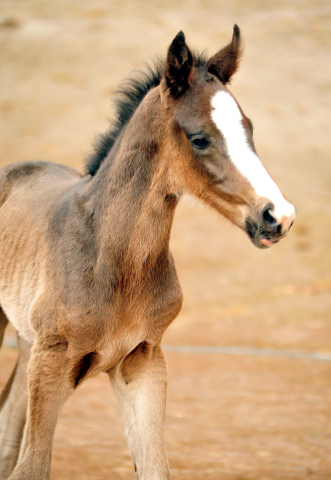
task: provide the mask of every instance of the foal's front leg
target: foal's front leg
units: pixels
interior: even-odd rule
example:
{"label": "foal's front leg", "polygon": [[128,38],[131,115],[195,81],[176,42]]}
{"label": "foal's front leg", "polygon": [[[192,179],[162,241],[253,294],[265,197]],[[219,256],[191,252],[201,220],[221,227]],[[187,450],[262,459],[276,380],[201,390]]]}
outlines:
{"label": "foal's front leg", "polygon": [[52,443],[58,415],[62,406],[72,389],[69,371],[69,363],[65,355],[65,346],[59,345],[51,348],[34,347],[29,363],[28,376],[29,404],[27,422],[18,463],[8,480],[49,480],[49,475]]}
{"label": "foal's front leg", "polygon": [[167,375],[164,355],[159,345],[152,347],[149,343],[143,342],[123,360],[115,372],[110,372],[110,378],[117,395],[120,399],[128,442],[138,480],[168,480],[170,476],[163,435],[167,384]]}

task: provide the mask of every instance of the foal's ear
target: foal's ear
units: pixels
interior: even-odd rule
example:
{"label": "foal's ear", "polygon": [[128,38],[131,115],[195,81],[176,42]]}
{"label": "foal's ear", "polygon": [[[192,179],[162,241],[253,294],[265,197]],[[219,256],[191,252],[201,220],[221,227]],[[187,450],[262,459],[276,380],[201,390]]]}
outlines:
{"label": "foal's ear", "polygon": [[239,61],[242,53],[241,45],[240,30],[238,26],[234,24],[232,41],[225,47],[209,59],[207,66],[209,72],[213,74],[219,78],[221,82],[225,84],[229,82],[232,76],[236,71],[239,65]]}
{"label": "foal's ear", "polygon": [[183,94],[189,86],[189,79],[193,64],[193,58],[191,53],[185,42],[185,38],[184,34],[181,30],[176,36],[169,48],[165,68],[165,75],[167,86],[171,94],[176,98]]}

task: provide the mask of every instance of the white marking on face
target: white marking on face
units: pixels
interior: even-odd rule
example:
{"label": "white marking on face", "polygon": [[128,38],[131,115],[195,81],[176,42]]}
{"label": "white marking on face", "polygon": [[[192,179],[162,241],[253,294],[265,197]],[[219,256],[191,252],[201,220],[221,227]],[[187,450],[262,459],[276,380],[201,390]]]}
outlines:
{"label": "white marking on face", "polygon": [[223,91],[219,91],[213,97],[211,102],[212,108],[212,119],[223,136],[228,156],[233,164],[250,183],[258,196],[269,199],[273,203],[274,207],[272,214],[279,222],[285,217],[294,216],[295,210],[293,206],[283,196],[281,192],[264,167],[258,157],[252,149],[247,140],[247,134],[243,125],[243,116],[236,102],[229,92]]}

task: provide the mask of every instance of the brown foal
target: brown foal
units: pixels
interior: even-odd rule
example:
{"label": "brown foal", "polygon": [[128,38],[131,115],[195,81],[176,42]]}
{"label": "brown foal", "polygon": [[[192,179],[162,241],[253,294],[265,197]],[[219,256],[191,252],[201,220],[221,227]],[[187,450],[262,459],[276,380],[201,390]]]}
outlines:
{"label": "brown foal", "polygon": [[169,248],[169,238],[175,208],[184,191],[195,195],[245,231],[256,246],[266,249],[287,234],[295,216],[294,206],[287,201],[262,165],[254,149],[251,124],[226,86],[237,67],[241,52],[239,27],[235,26],[231,43],[210,58],[193,55],[187,46],[182,31],[177,35],[169,48],[166,61],[140,79],[135,79],[123,89],[118,105],[118,116],[111,130],[101,137],[84,177],[71,168],[44,162],[28,162],[9,165],[0,170],[0,341],[9,318],[17,331],[19,350],[17,363],[0,399],[0,480],[45,480],[49,478],[52,441],[59,412],[66,399],[82,381],[106,371],[121,404],[127,437],[138,480],[166,480],[170,477],[163,437],[167,382],[165,359],[160,344],[163,333],[179,312],[182,302],[182,294]]}

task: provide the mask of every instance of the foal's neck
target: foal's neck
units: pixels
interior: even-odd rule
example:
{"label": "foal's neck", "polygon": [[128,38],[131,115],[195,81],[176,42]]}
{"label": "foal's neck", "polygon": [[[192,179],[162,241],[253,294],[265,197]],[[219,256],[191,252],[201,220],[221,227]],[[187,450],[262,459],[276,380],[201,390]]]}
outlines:
{"label": "foal's neck", "polygon": [[90,185],[95,193],[93,197],[93,207],[97,232],[97,242],[99,246],[99,258],[128,272],[131,279],[136,278],[138,282],[160,257],[169,256],[169,240],[174,211],[178,198],[173,191],[168,164],[164,151],[164,141],[161,135],[161,126],[163,130],[165,121],[160,112],[161,104],[158,88],[149,93],[137,110],[93,180]]}

